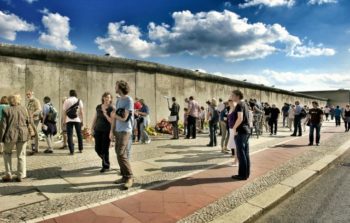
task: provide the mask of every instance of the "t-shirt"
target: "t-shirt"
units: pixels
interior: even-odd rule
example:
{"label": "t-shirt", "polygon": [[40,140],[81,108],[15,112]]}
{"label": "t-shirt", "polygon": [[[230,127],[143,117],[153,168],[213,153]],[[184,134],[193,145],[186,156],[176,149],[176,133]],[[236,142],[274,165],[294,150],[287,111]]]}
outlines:
{"label": "t-shirt", "polygon": [[309,111],[310,118],[310,122],[313,124],[320,124],[322,115],[323,115],[323,111],[319,108],[311,108]]}
{"label": "t-shirt", "polygon": [[279,113],[280,115],[280,110],[277,108],[271,108],[270,113],[271,111],[271,119],[274,120],[278,119]]}
{"label": "t-shirt", "polygon": [[271,112],[271,108],[269,107],[265,107],[264,110],[264,114],[265,116],[269,116]]}
{"label": "t-shirt", "polygon": [[249,124],[249,120],[247,119],[249,110],[247,104],[245,102],[241,102],[237,103],[234,113],[235,113],[234,126],[238,118],[238,113],[241,112],[243,113],[243,120],[241,124],[237,127],[236,132],[239,134],[249,134],[250,132]]}
{"label": "t-shirt", "polygon": [[125,96],[127,97],[120,97],[116,103],[116,110],[120,109],[121,108],[126,110],[132,113],[131,118],[127,121],[126,122],[124,121],[116,120],[116,124],[115,131],[118,132],[129,132],[131,133],[133,129],[133,125],[132,125],[134,117],[133,112],[134,114],[134,104],[133,99],[129,96]]}
{"label": "t-shirt", "polygon": [[282,111],[284,115],[287,115],[289,111],[289,106],[288,105],[284,105],[282,108]]}
{"label": "t-shirt", "polygon": [[7,107],[9,106],[5,104],[0,104],[0,121],[1,121],[3,113],[3,110]]}
{"label": "t-shirt", "polygon": [[190,101],[189,100],[188,107],[189,115],[193,117],[198,118],[200,108],[199,107],[198,103],[194,100]]}
{"label": "t-shirt", "polygon": [[[94,131],[103,132],[109,132],[111,128],[111,124],[110,123],[107,119],[103,113],[102,109],[102,105],[101,104],[96,107],[96,122],[95,126]],[[111,106],[109,106],[106,110],[108,116],[110,117],[112,112],[113,112],[113,107]]]}
{"label": "t-shirt", "polygon": [[324,108],[324,112],[325,114],[329,114],[330,112],[330,108]]}
{"label": "t-shirt", "polygon": [[43,108],[42,113],[43,111],[43,116],[47,115],[50,111],[50,107],[53,105],[51,103],[47,103],[43,105]]}
{"label": "t-shirt", "polygon": [[[63,109],[65,113],[72,105],[73,105],[77,103],[79,99],[76,97],[68,97],[70,98],[66,99],[63,105]],[[70,119],[67,115],[66,118],[65,122],[67,123],[68,122],[79,122],[83,121],[81,120],[79,115],[76,118],[72,119]],[[83,103],[81,99],[79,103],[79,109],[78,107],[77,114],[81,113],[80,112],[80,110],[83,109]]]}

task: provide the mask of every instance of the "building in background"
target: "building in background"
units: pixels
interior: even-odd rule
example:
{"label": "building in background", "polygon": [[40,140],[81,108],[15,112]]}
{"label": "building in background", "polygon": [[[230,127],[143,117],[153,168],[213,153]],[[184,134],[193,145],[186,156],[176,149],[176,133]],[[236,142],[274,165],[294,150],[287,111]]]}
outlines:
{"label": "building in background", "polygon": [[332,105],[336,106],[338,105],[344,107],[345,107],[346,104],[350,104],[350,90],[344,89],[340,89],[339,90],[335,90],[315,91],[303,91],[298,93],[300,93],[318,97],[327,98],[328,100],[328,105]]}

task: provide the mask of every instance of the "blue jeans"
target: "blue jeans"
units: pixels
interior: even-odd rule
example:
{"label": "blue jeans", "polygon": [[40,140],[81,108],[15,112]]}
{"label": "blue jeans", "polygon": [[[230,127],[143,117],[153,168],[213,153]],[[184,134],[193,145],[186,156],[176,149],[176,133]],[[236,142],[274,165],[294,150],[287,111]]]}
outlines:
{"label": "blue jeans", "polygon": [[316,129],[316,144],[319,144],[320,142],[320,135],[321,125],[319,124],[312,124],[311,122],[310,127],[309,142],[311,144],[313,144],[314,140],[314,132]]}
{"label": "blue jeans", "polygon": [[237,156],[239,163],[238,174],[241,178],[245,179],[249,178],[250,174],[250,166],[249,147],[249,140],[250,134],[242,134],[238,133],[235,137],[236,148],[237,152]]}

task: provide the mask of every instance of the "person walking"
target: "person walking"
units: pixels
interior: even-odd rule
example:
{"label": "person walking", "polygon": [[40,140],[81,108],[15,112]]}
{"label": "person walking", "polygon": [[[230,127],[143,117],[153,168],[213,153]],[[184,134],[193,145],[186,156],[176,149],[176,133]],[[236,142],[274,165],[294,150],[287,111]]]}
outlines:
{"label": "person walking", "polygon": [[217,139],[216,135],[218,126],[219,118],[219,112],[217,108],[217,103],[216,99],[213,98],[211,101],[209,108],[208,116],[209,124],[209,134],[210,140],[208,145],[207,143],[207,146],[212,147],[217,146]]}
{"label": "person walking", "polygon": [[334,112],[335,118],[336,127],[341,125],[341,121],[342,111],[339,106],[336,106],[336,108]]}
{"label": "person walking", "polygon": [[93,135],[95,139],[95,150],[97,154],[102,160],[102,167],[100,171],[102,174],[110,169],[109,149],[111,141],[109,136],[111,129],[112,117],[111,117],[115,110],[112,105],[112,95],[108,92],[106,92],[102,95],[101,104],[97,105],[95,114],[93,120],[91,129],[93,130]]}
{"label": "person walking", "polygon": [[142,105],[141,109],[137,112],[140,117],[140,122],[141,140],[140,138],[141,143],[145,144],[149,144],[151,141],[151,140],[146,130],[149,124],[149,108],[143,99],[140,99],[140,102]]}
{"label": "person walking", "polygon": [[200,108],[199,107],[198,103],[195,101],[193,96],[190,96],[188,102],[188,107],[187,130],[187,134],[186,139],[190,139],[191,135],[193,140],[194,139],[196,138],[196,121],[198,117]]}
{"label": "person walking", "polygon": [[28,139],[36,133],[33,128],[29,114],[26,108],[21,105],[21,99],[20,95],[10,95],[8,99],[10,106],[3,110],[3,116],[0,123],[0,140],[4,145],[4,156],[5,174],[2,178],[3,182],[8,182],[13,180],[12,172],[12,153],[14,149],[16,150],[17,160],[17,177],[14,179],[18,182],[21,182],[23,178],[26,178],[26,148]]}
{"label": "person walking", "polygon": [[237,149],[237,154],[239,165],[238,171],[238,175],[233,175],[231,179],[240,180],[247,180],[250,175],[250,168],[249,145],[249,140],[251,129],[249,125],[249,109],[247,104],[243,100],[243,93],[239,90],[235,90],[232,92],[231,99],[238,104],[236,104],[235,113],[235,117],[233,129],[233,135],[235,135],[235,141]]}
{"label": "person walking", "polygon": [[51,100],[47,95],[43,100],[44,104],[43,109],[43,113],[42,130],[46,137],[46,142],[47,140],[48,148],[43,152],[46,153],[53,153],[53,149],[52,145],[53,141],[52,137],[56,135],[57,133],[57,125],[56,127],[58,112],[57,114],[57,110],[54,107],[51,102]]}
{"label": "person walking", "polygon": [[264,121],[263,125],[265,126],[266,132],[268,132],[270,121],[269,123],[270,118],[271,108],[269,104],[267,103],[265,103],[264,110]]}
{"label": "person walking", "polygon": [[289,127],[290,131],[293,131],[293,129],[292,129],[294,125],[295,113],[295,105],[291,105],[288,113],[288,129]]}
{"label": "person walking", "polygon": [[229,130],[227,120],[228,113],[230,108],[228,105],[228,102],[224,102],[225,107],[220,113],[220,126],[222,130],[221,145],[221,151],[224,153],[229,153],[229,151],[227,147],[228,146],[229,136]]}
{"label": "person walking", "polygon": [[[8,100],[7,96],[3,96],[0,101],[0,122],[2,119],[2,113],[4,109],[8,107]],[[4,153],[3,152],[3,144],[0,139],[0,154]]]}
{"label": "person walking", "polygon": [[78,148],[80,153],[84,152],[83,151],[83,144],[82,131],[84,113],[83,108],[83,104],[82,100],[77,98],[77,94],[75,90],[70,90],[69,94],[69,98],[65,101],[63,106],[64,114],[64,119],[66,123],[67,133],[68,142],[68,146],[70,151],[70,155],[74,155],[73,129],[73,127],[75,128],[77,137],[78,139]]}
{"label": "person walking", "polygon": [[176,102],[176,98],[174,97],[172,97],[172,104],[171,108],[169,105],[170,116],[172,116],[176,119],[175,120],[171,122],[173,129],[173,137],[170,139],[179,139],[179,130],[178,123],[179,119],[180,105]]}
{"label": "person walking", "polygon": [[335,109],[333,105],[330,107],[330,113],[331,119],[333,122],[334,118],[334,113]]}
{"label": "person walking", "polygon": [[298,133],[298,136],[302,136],[302,126],[301,124],[303,108],[300,106],[300,102],[298,101],[295,102],[294,123],[294,131],[292,135],[290,136],[297,136]]}
{"label": "person walking", "polygon": [[349,132],[350,128],[350,105],[348,104],[347,104],[344,110],[343,118],[345,125],[345,132]]}
{"label": "person walking", "polygon": [[[289,118],[288,120],[288,115],[290,108],[289,104],[288,103],[284,103],[284,106],[282,107],[283,121],[283,127],[287,127],[288,126],[288,122]],[[287,124],[286,122],[287,120]]]}
{"label": "person walking", "polygon": [[115,139],[115,150],[122,178],[114,182],[116,184],[124,184],[124,188],[127,189],[131,188],[133,184],[133,174],[128,156],[129,145],[131,140],[130,139],[133,129],[134,106],[133,99],[128,95],[130,91],[130,85],[125,81],[121,80],[116,82],[115,89],[116,93],[120,96],[116,104],[116,111],[112,117],[112,122],[110,136],[110,140]]}
{"label": "person walking", "polygon": [[276,135],[277,133],[278,125],[278,121],[280,113],[280,110],[275,106],[277,105],[273,104],[272,105],[270,112],[270,118],[269,122],[270,126],[270,135]]}
{"label": "person walking", "polygon": [[329,106],[325,106],[324,110],[324,114],[326,118],[326,121],[329,121],[330,110]]}
{"label": "person walking", "polygon": [[322,109],[319,108],[318,102],[314,101],[312,103],[313,108],[309,109],[307,120],[306,122],[308,122],[310,129],[309,140],[309,144],[307,145],[312,146],[314,143],[314,133],[316,130],[316,145],[319,146],[320,142],[320,135],[323,118],[324,113],[323,113]]}
{"label": "person walking", "polygon": [[33,154],[38,153],[39,144],[39,140],[38,131],[39,133],[38,127],[40,123],[42,114],[41,107],[42,109],[40,101],[36,98],[34,97],[34,93],[32,90],[28,90],[26,94],[28,100],[27,109],[31,118],[33,126],[33,128],[35,132],[35,136],[34,140],[31,140],[31,147],[32,151],[31,151],[30,155],[35,155]]}
{"label": "person walking", "polygon": [[235,108],[236,106],[235,101],[234,103],[231,95],[230,98],[228,101],[229,110],[228,113],[227,118],[227,122],[229,130],[229,135],[228,148],[231,150],[232,156],[233,159],[234,157],[233,166],[238,166],[237,152],[236,148],[235,137],[235,133],[233,129],[235,123],[236,117]]}

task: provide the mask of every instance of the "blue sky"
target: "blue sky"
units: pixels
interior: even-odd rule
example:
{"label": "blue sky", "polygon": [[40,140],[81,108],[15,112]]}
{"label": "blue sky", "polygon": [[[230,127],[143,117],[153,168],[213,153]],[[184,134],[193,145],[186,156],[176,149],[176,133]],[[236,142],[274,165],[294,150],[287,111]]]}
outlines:
{"label": "blue sky", "polygon": [[216,0],[131,0],[125,1],[103,0],[0,0],[0,42],[11,43],[37,47],[72,51],[102,55],[106,53],[116,56],[146,60],[191,69],[199,69],[207,72],[266,85],[270,85],[289,90],[303,90],[348,88],[350,84],[350,19],[349,15],[350,1],[346,0]]}

